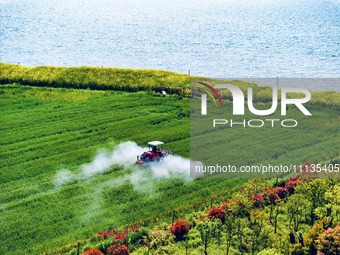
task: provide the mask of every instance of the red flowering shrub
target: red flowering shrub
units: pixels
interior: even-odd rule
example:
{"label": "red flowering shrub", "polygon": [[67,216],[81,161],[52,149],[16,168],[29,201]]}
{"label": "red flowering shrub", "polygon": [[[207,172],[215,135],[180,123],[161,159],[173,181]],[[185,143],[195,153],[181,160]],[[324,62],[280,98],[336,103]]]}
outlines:
{"label": "red flowering shrub", "polygon": [[180,240],[181,239],[189,232],[189,225],[185,219],[181,219],[183,220],[176,220],[170,228],[170,232],[176,236],[176,239]]}
{"label": "red flowering shrub", "polygon": [[130,253],[130,252],[127,246],[126,246],[118,243],[113,245],[108,248],[107,253],[110,255],[129,255]]}
{"label": "red flowering shrub", "polygon": [[252,199],[253,203],[253,206],[256,208],[262,207],[264,204],[264,199],[262,195],[253,195],[251,199]]}
{"label": "red flowering shrub", "polygon": [[82,255],[104,255],[101,251],[95,248],[93,248],[88,250],[87,250],[82,253]]}
{"label": "red flowering shrub", "polygon": [[295,179],[291,178],[287,183],[286,181],[285,187],[287,190],[289,194],[290,195],[294,194],[296,184],[297,185],[299,181],[299,179],[295,178],[293,178]]}
{"label": "red flowering shrub", "polygon": [[117,243],[127,243],[127,234],[128,230],[124,229],[126,230],[122,230],[121,232],[114,230],[113,231],[114,238],[113,238],[112,242]]}
{"label": "red flowering shrub", "polygon": [[97,236],[102,237],[100,238],[105,239],[109,236],[113,234],[113,231],[112,230],[108,230],[106,231],[101,231],[97,233]]}
{"label": "red flowering shrub", "polygon": [[263,192],[263,197],[266,203],[269,204],[276,204],[276,201],[280,199],[278,196],[278,195],[275,191],[275,189],[269,189]]}
{"label": "red flowering shrub", "polygon": [[225,221],[225,214],[224,210],[220,207],[213,207],[208,210],[207,214],[209,218],[213,218],[220,219],[222,222],[223,224]]}
{"label": "red flowering shrub", "polygon": [[139,228],[138,225],[135,224],[130,226],[129,230],[126,229],[121,231],[113,230],[101,231],[97,233],[97,236],[102,237],[100,238],[105,239],[110,236],[113,236],[113,238],[112,242],[115,243],[127,243],[127,235],[128,231],[132,232],[137,233],[139,232]]}
{"label": "red flowering shrub", "polygon": [[275,190],[274,191],[280,199],[282,199],[288,196],[288,192],[286,188],[284,187],[277,187],[273,189]]}

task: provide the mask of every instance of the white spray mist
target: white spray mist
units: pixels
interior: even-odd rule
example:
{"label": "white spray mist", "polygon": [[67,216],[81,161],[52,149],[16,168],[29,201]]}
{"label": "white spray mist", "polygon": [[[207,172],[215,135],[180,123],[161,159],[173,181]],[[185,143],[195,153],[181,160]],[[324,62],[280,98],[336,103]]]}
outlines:
{"label": "white spray mist", "polygon": [[76,180],[86,180],[103,173],[113,165],[118,165],[122,167],[122,169],[132,169],[131,173],[122,176],[115,181],[116,186],[120,181],[129,181],[135,189],[140,191],[145,190],[151,190],[154,181],[169,178],[179,178],[186,182],[194,179],[190,175],[190,160],[179,156],[169,155],[159,162],[154,162],[141,166],[135,166],[136,156],[141,154],[149,149],[138,146],[135,142],[128,141],[116,145],[112,151],[104,150],[100,150],[91,162],[80,166],[80,171],[76,174],[72,174],[69,170],[63,169],[57,172],[55,179],[56,188]]}
{"label": "white spray mist", "polygon": [[179,156],[169,155],[159,162],[154,162],[139,166],[135,166],[136,156],[141,154],[149,149],[138,146],[135,142],[128,141],[119,144],[114,147],[112,151],[104,150],[98,151],[92,162],[81,165],[77,173],[73,173],[65,168],[58,171],[55,177],[55,188],[59,188],[74,181],[87,181],[102,174],[113,165],[118,165],[123,169],[129,169],[126,174],[123,174],[113,179],[104,181],[90,186],[93,190],[91,202],[91,206],[85,210],[82,219],[85,222],[91,221],[100,211],[100,207],[103,201],[102,192],[105,188],[118,186],[124,183],[130,183],[136,191],[151,195],[155,191],[154,186],[157,181],[169,178],[179,178],[184,182],[188,182],[194,179],[190,174],[190,160]]}

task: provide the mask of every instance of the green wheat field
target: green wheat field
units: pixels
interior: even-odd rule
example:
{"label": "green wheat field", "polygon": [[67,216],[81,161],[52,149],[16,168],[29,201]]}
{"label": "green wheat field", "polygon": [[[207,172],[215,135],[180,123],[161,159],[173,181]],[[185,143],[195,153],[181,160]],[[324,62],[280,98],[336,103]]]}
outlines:
{"label": "green wheat field", "polygon": [[[81,165],[91,162],[99,151],[105,149],[111,152],[118,143],[132,141],[143,147],[150,140],[164,141],[173,152],[184,158],[190,158],[190,98],[189,94],[190,78],[185,75],[162,71],[81,67],[75,68],[41,67],[34,68],[5,64],[0,65],[0,254],[77,254],[77,243],[86,244],[96,243],[96,233],[101,230],[122,228],[134,223],[151,228],[162,223],[171,224],[174,209],[179,219],[195,211],[203,211],[214,203],[219,203],[232,196],[248,179],[218,179],[200,178],[186,182],[179,178],[168,178],[157,180],[151,190],[138,191],[129,181],[117,183],[113,181],[136,170],[112,165],[101,174],[85,179],[78,179],[61,186],[57,183],[58,172],[64,169],[77,174]],[[235,164],[257,164],[273,156],[279,162],[293,158],[294,162],[301,164],[308,160],[315,162],[327,162],[339,160],[340,143],[339,136],[340,97],[338,92],[314,92],[308,107],[317,117],[317,121],[310,120],[301,128],[292,133],[284,132],[278,141],[260,138],[267,130],[260,131],[249,129],[242,134],[230,155]],[[254,146],[255,139],[260,139],[260,153],[255,159],[249,150],[237,150],[237,144],[242,144],[242,148]],[[258,88],[264,98],[258,97],[257,103],[267,102],[268,88]],[[283,157],[273,155],[273,150],[280,147]],[[172,254],[185,254],[185,248],[179,248]],[[250,84],[243,82],[236,82],[242,89]],[[212,241],[212,245],[218,246],[217,241]]]}

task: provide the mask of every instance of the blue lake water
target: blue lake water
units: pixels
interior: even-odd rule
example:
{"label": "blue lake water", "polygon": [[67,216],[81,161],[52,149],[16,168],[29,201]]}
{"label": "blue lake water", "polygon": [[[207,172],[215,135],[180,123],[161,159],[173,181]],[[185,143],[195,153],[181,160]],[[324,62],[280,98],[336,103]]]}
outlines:
{"label": "blue lake water", "polygon": [[222,77],[340,77],[340,0],[334,0],[192,0],[60,0],[56,1],[46,0],[0,0],[0,61],[27,65],[92,66],[104,66],[163,69],[200,75]]}

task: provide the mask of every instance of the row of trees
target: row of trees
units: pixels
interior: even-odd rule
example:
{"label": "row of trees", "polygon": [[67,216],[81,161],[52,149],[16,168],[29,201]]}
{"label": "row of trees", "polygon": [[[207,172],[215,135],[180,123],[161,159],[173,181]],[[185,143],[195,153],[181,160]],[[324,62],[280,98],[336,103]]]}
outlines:
{"label": "row of trees", "polygon": [[242,254],[255,254],[271,247],[273,254],[340,254],[339,216],[340,210],[340,187],[337,180],[327,179],[312,179],[296,178],[280,183],[273,187],[268,186],[265,182],[258,180],[249,181],[237,195],[218,206],[211,207],[206,213],[206,217],[196,218],[196,221],[191,221],[190,231],[196,228],[200,234],[204,254],[208,254],[208,244],[215,242],[220,243],[222,233],[227,255],[232,247]]}
{"label": "row of trees", "polygon": [[242,254],[254,254],[269,248],[274,248],[273,254],[340,254],[339,216],[340,212],[340,187],[337,180],[327,179],[292,179],[273,187],[266,185],[263,181],[253,180],[243,187],[243,191],[218,206],[211,207],[207,212],[207,217],[200,220],[196,227],[201,235],[204,255],[208,254],[208,244],[214,242],[220,243],[222,231],[227,255],[232,247]]}
{"label": "row of trees", "polygon": [[98,236],[103,240],[111,239],[106,248],[101,250],[104,254],[126,254],[117,252],[112,253],[113,248],[107,249],[113,245],[120,244],[120,248],[116,246],[116,250],[129,247],[131,251],[137,254],[152,252],[156,254],[170,253],[177,254],[184,246],[186,254],[200,250],[204,255],[213,254],[258,254],[263,255],[268,254],[321,255],[340,254],[340,181],[336,179],[311,179],[299,177],[279,181],[254,179],[249,181],[228,199],[221,203],[213,205],[205,211],[198,211],[188,214],[185,218],[174,221],[171,227],[165,224],[155,226],[152,230],[136,227],[121,231],[113,231],[99,232]]}

